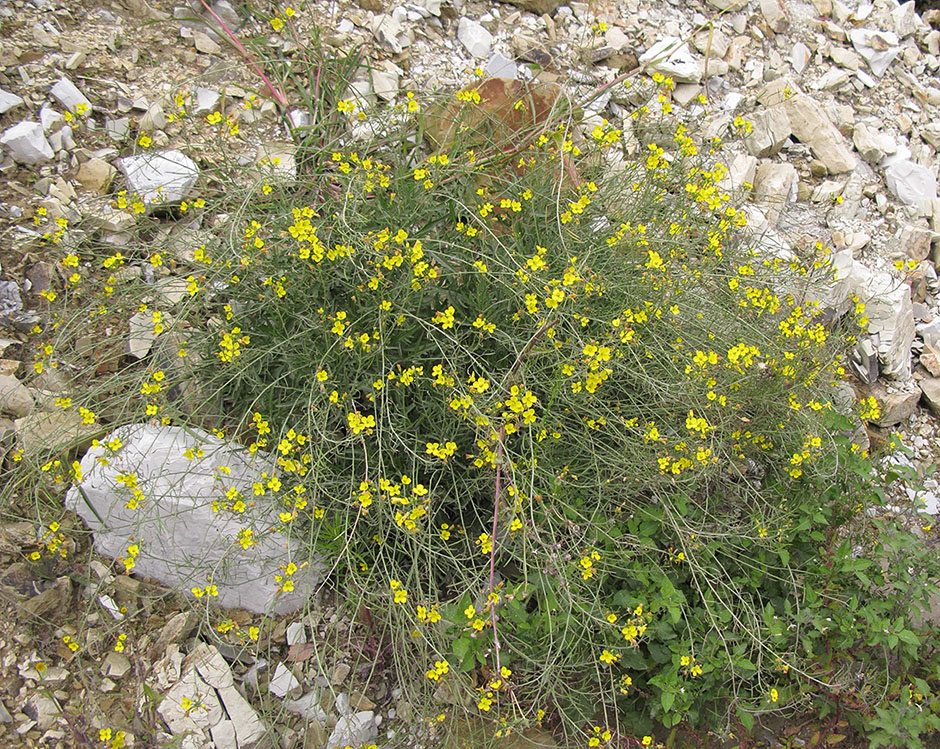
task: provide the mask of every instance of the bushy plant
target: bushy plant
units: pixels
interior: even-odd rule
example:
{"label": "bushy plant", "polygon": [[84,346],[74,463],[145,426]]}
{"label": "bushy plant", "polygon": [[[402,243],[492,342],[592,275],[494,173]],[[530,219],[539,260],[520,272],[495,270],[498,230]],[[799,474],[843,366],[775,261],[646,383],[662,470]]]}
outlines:
{"label": "bushy plant", "polygon": [[[212,114],[187,126],[216,133],[221,148],[217,170],[231,181],[156,218],[135,196],[117,194],[114,209],[132,214],[150,249],[113,252],[91,232],[62,259],[70,279],[54,304],[65,305],[40,332],[36,367],[81,372],[60,405],[102,425],[151,420],[209,428],[277,458],[278,473],[259,475],[252,497],[230,491],[220,476],[217,511],[238,514],[245,503],[271,503],[281,512],[278,533],[302,539],[312,558],[326,558],[336,599],[367,620],[395,658],[395,674],[415,705],[429,705],[432,693],[494,721],[495,734],[541,722],[570,746],[639,746],[678,728],[741,735],[766,715],[812,710],[862,731],[874,728],[885,746],[936,727],[936,670],[922,660],[935,646],[909,614],[925,599],[936,563],[879,513],[885,497],[866,451],[846,436],[878,406],[835,407],[844,354],[864,325],[864,304],[834,323],[812,299],[832,272],[821,244],[805,255],[768,251],[747,227],[747,209],[724,188],[719,142],[704,143],[669,114],[670,81],[634,85],[654,98],[633,113],[638,145],[608,122],[583,123],[563,100],[494,148],[486,139],[499,129],[473,85],[458,92],[459,106],[434,106],[412,95],[365,140],[350,140],[343,120],[359,121],[357,104],[341,96],[349,66],[321,67],[317,122],[296,134],[296,178],[276,156],[246,184],[244,171],[223,157],[240,136],[232,118]],[[128,318],[148,315],[156,345],[142,362],[123,357]],[[161,233],[168,219],[204,230],[200,243],[175,252]],[[444,147],[431,151],[414,136],[442,115],[455,121]],[[48,455],[36,476],[81,481]],[[106,327],[114,337],[83,353],[75,341]],[[177,280],[177,299],[155,293],[153,284],[169,270]],[[517,113],[533,101],[523,87],[508,104]]]}

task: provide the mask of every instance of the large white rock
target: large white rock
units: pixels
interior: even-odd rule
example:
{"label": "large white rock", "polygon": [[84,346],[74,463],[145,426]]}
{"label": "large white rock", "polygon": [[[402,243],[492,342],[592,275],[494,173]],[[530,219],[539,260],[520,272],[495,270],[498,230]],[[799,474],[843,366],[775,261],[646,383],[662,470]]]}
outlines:
{"label": "large white rock", "polygon": [[84,104],[87,109],[87,113],[91,113],[92,109],[91,103],[85,95],[67,78],[64,77],[50,88],[50,93],[60,104],[71,112],[75,112],[77,108],[80,104]]}
{"label": "large white rock", "polygon": [[0,144],[9,148],[12,158],[19,163],[33,165],[43,163],[50,160],[54,157],[54,151],[45,136],[41,124],[28,121],[22,121],[4,131],[0,139]]}
{"label": "large white rock", "polygon": [[138,194],[146,205],[180,202],[194,185],[199,173],[198,167],[189,157],[177,150],[168,150],[154,153],[145,153],[126,157],[119,160],[118,166],[125,175],[129,192]]}
{"label": "large white rock", "polygon": [[23,104],[24,100],[22,97],[7,91],[0,89],[0,114],[3,114],[12,109]]}
{"label": "large white rock", "polygon": [[874,75],[880,77],[885,73],[892,62],[901,52],[898,36],[892,32],[877,31],[869,29],[857,28],[849,31],[849,37],[857,52],[865,59]]}
{"label": "large white rock", "polygon": [[754,200],[762,207],[768,223],[773,227],[777,225],[780,216],[791,199],[795,197],[798,175],[792,164],[766,162],[757,169],[754,185]]}
{"label": "large white rock", "polygon": [[493,41],[493,36],[487,29],[477,22],[465,17],[461,17],[457,28],[457,38],[470,54],[478,58],[485,58],[489,57]]}
{"label": "large white rock", "polygon": [[855,291],[866,305],[866,313],[869,318],[869,333],[876,343],[883,374],[892,379],[906,380],[911,378],[911,347],[916,334],[910,286],[884,272],[870,272],[867,277],[862,278]]}
{"label": "large white rock", "polygon": [[673,78],[675,82],[698,83],[701,79],[703,72],[703,64],[693,56],[687,44],[675,37],[665,37],[653,45],[638,58],[640,63],[646,65],[649,70],[657,71]]}
{"label": "large white rock", "polygon": [[343,749],[348,746],[358,746],[372,742],[377,736],[377,727],[375,723],[375,717],[373,711],[363,711],[339,718],[335,727],[327,742],[327,749]]}
{"label": "large white rock", "polygon": [[928,169],[907,159],[902,159],[891,163],[885,170],[885,176],[888,188],[898,199],[909,205],[919,206],[925,201],[931,200],[937,197],[938,186],[936,176]]}
{"label": "large white rock", "polygon": [[744,143],[749,152],[756,157],[763,158],[775,155],[779,152],[791,134],[791,125],[785,109],[780,106],[772,106],[754,113],[750,118],[752,125],[752,132],[744,138]]}
{"label": "large white rock", "polygon": [[852,151],[846,145],[843,137],[818,103],[806,94],[796,94],[783,102],[794,136],[800,141],[809,145],[815,156],[823,162],[831,174],[836,174],[855,170],[856,159]]}
{"label": "large white rock", "polygon": [[[253,456],[246,450],[200,430],[132,423],[115,429],[106,439],[119,439],[123,445],[114,456],[104,445],[91,448],[82,459],[83,482],[67,492],[66,506],[79,514],[94,533],[96,550],[109,557],[126,556],[127,544],[136,543],[141,547],[134,571],[179,589],[204,588],[210,580],[218,587],[218,604],[261,613],[283,614],[299,609],[318,583],[324,566],[316,559],[310,559],[297,542],[268,529],[278,524],[277,512],[271,504],[254,496],[252,483],[278,472],[271,457],[259,453]],[[242,513],[213,510],[212,503],[225,499],[225,492],[232,487],[255,502]],[[278,594],[274,578],[290,561],[300,567],[303,561],[311,562],[294,573],[294,591]],[[125,506],[133,495],[117,478],[121,475],[134,474],[145,499],[136,510]],[[252,528],[257,544],[244,550],[235,538],[242,528]],[[232,469],[230,475],[218,471],[220,464]],[[188,459],[184,453],[201,451],[202,455]],[[107,457],[107,466],[98,459]]]}

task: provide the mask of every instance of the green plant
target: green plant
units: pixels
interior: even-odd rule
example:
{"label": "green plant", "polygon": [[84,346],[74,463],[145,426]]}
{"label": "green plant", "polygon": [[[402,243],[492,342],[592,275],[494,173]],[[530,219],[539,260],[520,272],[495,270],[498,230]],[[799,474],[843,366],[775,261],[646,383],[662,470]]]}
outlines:
{"label": "green plant", "polygon": [[[653,102],[633,114],[640,155],[610,122],[583,124],[564,101],[509,133],[473,85],[434,109],[411,94],[368,140],[350,142],[346,121],[365,113],[343,93],[360,59],[326,60],[308,52],[303,83],[288,60],[275,60],[276,77],[316,112],[310,129],[296,130],[295,176],[274,156],[249,178],[227,153],[242,135],[232,111],[205,118],[219,148],[212,177],[229,187],[169,209],[175,220],[212,222],[212,238],[181,251],[170,246],[114,252],[89,237],[62,259],[69,278],[49,325],[37,331],[36,375],[60,361],[81,374],[57,405],[101,426],[150,419],[209,428],[277,458],[279,473],[259,476],[251,497],[219,483],[218,512],[238,514],[246,502],[273,503],[281,513],[275,532],[302,539],[311,555],[328,559],[338,598],[365,615],[378,650],[391,653],[398,678],[418,705],[442,688],[473,712],[500,719],[496,732],[543,722],[572,745],[634,746],[678,726],[723,733],[751,728],[765,714],[811,710],[844,719],[885,746],[936,728],[936,671],[922,667],[936,644],[907,614],[925,602],[937,565],[909,535],[878,514],[885,498],[867,453],[844,436],[854,423],[833,405],[843,354],[864,326],[864,305],[833,328],[812,298],[831,271],[822,245],[803,256],[762,254],[746,229],[746,212],[721,186],[720,142],[704,143],[670,117],[670,80],[633,85]],[[149,314],[156,345],[142,362],[127,359],[119,335],[79,352],[88,328],[122,330],[131,314]],[[114,207],[133,216],[141,238],[158,236],[159,222],[136,197],[118,193]],[[31,480],[81,483],[74,464],[44,456]],[[176,302],[160,296],[130,266],[174,275],[183,287]],[[438,118],[454,124],[442,148],[428,152],[416,138]],[[529,112],[534,94],[524,87],[506,102],[505,111]],[[903,559],[915,572],[899,576],[880,562]],[[870,418],[878,405],[867,401],[852,418]]]}

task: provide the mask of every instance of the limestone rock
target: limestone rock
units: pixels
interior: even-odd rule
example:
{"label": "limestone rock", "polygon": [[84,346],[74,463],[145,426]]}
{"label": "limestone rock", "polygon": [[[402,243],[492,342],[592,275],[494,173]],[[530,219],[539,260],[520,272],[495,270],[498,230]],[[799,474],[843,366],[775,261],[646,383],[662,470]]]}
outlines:
{"label": "limestone rock", "polygon": [[918,382],[924,400],[929,409],[935,416],[940,417],[940,378],[934,377],[926,377]]}
{"label": "limestone rock", "polygon": [[493,41],[493,37],[487,29],[477,22],[465,17],[461,17],[457,29],[457,38],[470,54],[477,58],[485,58],[489,57]]}
{"label": "limestone rock", "polygon": [[85,425],[77,410],[34,411],[14,422],[18,445],[26,457],[35,457],[45,454],[58,454],[68,449],[90,442],[95,436],[100,434],[100,428],[93,425]]}
{"label": "limestone rock", "polygon": [[11,375],[0,375],[0,411],[16,418],[24,417],[32,412],[35,404],[28,388],[18,379]]}
{"label": "limestone rock", "polygon": [[50,160],[54,157],[54,152],[43,131],[41,124],[28,121],[23,121],[6,129],[0,137],[0,145],[6,146],[14,160],[23,164],[40,164]]}
{"label": "limestone rock", "polygon": [[843,137],[829,119],[822,107],[806,94],[797,94],[784,101],[783,105],[787,112],[793,135],[800,141],[809,145],[815,156],[823,162],[830,173],[835,174],[851,171],[856,167],[856,160],[850,149],[845,145]]}
{"label": "limestone rock", "polygon": [[385,60],[375,66],[370,70],[371,78],[372,90],[376,96],[386,102],[390,102],[394,101],[399,91],[399,82],[401,71],[392,61]]}
{"label": "limestone rock", "polygon": [[92,158],[82,164],[75,178],[83,189],[102,195],[107,193],[117,171],[111,164],[101,158]]}
{"label": "limestone rock", "polygon": [[869,334],[876,341],[883,374],[889,378],[907,380],[911,375],[911,347],[916,333],[910,287],[885,272],[873,272],[859,284],[856,291],[866,305],[866,312],[869,317]]}
{"label": "limestone rock", "polygon": [[757,169],[754,192],[755,202],[762,206],[767,220],[771,226],[776,226],[782,212],[795,192],[798,176],[795,168],[790,163],[764,163]]}
{"label": "limestone rock", "polygon": [[[262,746],[266,731],[265,725],[236,687],[230,668],[215,646],[200,643],[183,661],[180,678],[165,694],[157,709],[174,736],[181,737],[187,733],[204,736],[204,742],[193,746],[209,746],[249,749]],[[198,694],[198,708],[183,710],[183,699],[193,702]]]}
{"label": "limestone rock", "polygon": [[24,103],[24,99],[16,94],[0,89],[0,115],[4,114],[8,111]]}
{"label": "limestone rock", "polygon": [[785,109],[780,106],[772,106],[757,112],[750,117],[752,124],[752,131],[744,140],[745,146],[752,155],[761,158],[772,156],[778,153],[791,134],[791,124]]}
{"label": "limestone rock", "polygon": [[[252,456],[247,451],[198,429],[134,424],[116,428],[108,439],[118,438],[124,446],[114,455],[103,445],[90,449],[82,459],[83,483],[67,492],[66,506],[80,515],[94,532],[97,551],[113,558],[125,555],[129,537],[141,540],[141,550],[134,571],[179,589],[202,588],[211,580],[218,588],[217,602],[222,606],[244,608],[257,613],[285,614],[301,606],[318,582],[322,567],[316,558],[294,575],[294,591],[279,593],[274,577],[289,561],[307,557],[296,542],[267,529],[278,525],[276,510],[271,504],[257,501],[242,514],[213,511],[212,503],[225,499],[225,492],[233,486],[244,497],[254,497],[252,486],[266,472],[272,476],[276,470],[272,457],[260,454]],[[136,510],[125,507],[131,495],[117,480],[120,474],[135,473],[144,498]],[[232,541],[243,528],[252,529],[257,544],[246,549]],[[222,481],[216,467],[224,464],[232,470]],[[96,461],[108,452],[109,466]]]}
{"label": "limestone rock", "polygon": [[373,711],[362,711],[351,715],[340,717],[327,743],[327,749],[342,749],[348,745],[353,746],[358,746],[372,742],[377,736],[377,727],[375,723],[375,717]]}
{"label": "limestone rock", "polygon": [[892,32],[877,31],[861,28],[856,28],[849,33],[849,37],[857,52],[865,59],[874,75],[881,78],[893,61],[901,52],[898,36]]}
{"label": "limestone rock", "polygon": [[125,157],[119,160],[118,165],[126,177],[129,192],[138,194],[146,205],[178,202],[184,198],[195,183],[199,173],[198,167],[189,157],[177,150],[169,150],[153,153],[147,153]]}
{"label": "limestone rock", "polygon": [[222,50],[221,46],[203,31],[195,30],[193,33],[193,41],[197,51],[204,54],[215,55],[221,54]]}
{"label": "limestone rock", "polygon": [[703,73],[702,63],[694,58],[686,43],[676,37],[664,37],[655,43],[638,58],[640,63],[646,65],[647,69],[671,76],[676,83],[697,83],[701,80]]}
{"label": "limestone rock", "polygon": [[371,22],[371,29],[376,40],[387,47],[395,54],[399,54],[412,44],[414,37],[412,31],[401,23],[396,17],[386,14],[377,14]]}
{"label": "limestone rock", "polygon": [[779,33],[786,31],[790,24],[790,19],[789,14],[782,0],[760,0],[760,8],[765,20],[772,31]]}
{"label": "limestone rock", "polygon": [[921,394],[919,389],[912,384],[905,389],[890,391],[881,382],[876,382],[861,389],[860,396],[864,398],[870,396],[875,398],[879,405],[880,415],[877,419],[872,419],[872,423],[883,428],[892,427],[907,421],[915,411]]}
{"label": "limestone rock", "polygon": [[899,200],[909,205],[920,206],[926,201],[937,198],[937,178],[929,169],[906,159],[892,162],[885,170],[885,177],[888,188]]}
{"label": "limestone rock", "polygon": [[50,94],[64,107],[74,114],[80,105],[84,105],[86,113],[91,113],[93,110],[91,103],[83,93],[67,78],[63,77],[50,89]]}
{"label": "limestone rock", "polygon": [[853,130],[853,142],[856,149],[865,161],[870,164],[877,164],[887,155],[896,151],[896,146],[890,137],[879,132],[874,128],[864,123],[857,123]]}

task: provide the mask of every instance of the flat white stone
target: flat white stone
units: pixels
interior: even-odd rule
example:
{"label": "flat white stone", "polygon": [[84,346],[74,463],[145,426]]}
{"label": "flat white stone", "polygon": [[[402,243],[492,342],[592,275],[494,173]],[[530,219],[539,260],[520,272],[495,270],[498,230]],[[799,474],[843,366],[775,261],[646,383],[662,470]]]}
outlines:
{"label": "flat white stone", "polygon": [[3,114],[12,109],[23,104],[24,100],[22,97],[7,91],[0,89],[0,114]]}
{"label": "flat white stone", "polygon": [[78,105],[83,104],[87,107],[86,113],[90,114],[93,110],[90,100],[67,78],[64,77],[50,88],[50,93],[60,104],[71,112],[75,113]]}
{"label": "flat white stone", "polygon": [[[278,524],[276,507],[253,496],[252,483],[262,479],[262,472],[273,475],[277,468],[270,456],[259,453],[253,456],[247,450],[195,428],[165,427],[148,424],[130,424],[115,429],[99,446],[90,448],[81,461],[84,480],[66,494],[66,506],[80,515],[93,532],[97,551],[112,558],[125,557],[128,544],[138,542],[141,548],[133,571],[178,589],[203,588],[211,581],[218,588],[218,597],[211,599],[224,607],[244,608],[257,613],[285,614],[300,608],[318,584],[323,567],[318,558],[310,558],[297,541],[270,530]],[[214,511],[212,505],[232,487],[255,502],[242,513]],[[293,575],[294,591],[279,593],[275,578],[289,562],[310,561]],[[119,475],[136,474],[144,499],[136,509],[126,508],[131,494],[118,480]],[[233,540],[244,527],[253,530],[256,544],[245,549]],[[124,445],[113,455],[103,443],[116,437]],[[228,466],[232,473],[223,475],[216,469],[220,465]],[[108,456],[108,465],[102,465],[98,458]],[[191,460],[185,455],[203,452]]]}
{"label": "flat white stone", "polygon": [[199,173],[198,167],[189,157],[177,150],[170,150],[159,152],[138,154],[120,159],[117,166],[126,175],[129,193],[137,193],[146,205],[178,202],[184,198],[195,183]]}
{"label": "flat white stone", "polygon": [[54,157],[53,149],[43,132],[41,124],[28,121],[22,121],[4,131],[0,139],[0,144],[8,148],[13,159],[19,163],[33,165],[43,163],[50,160]]}

